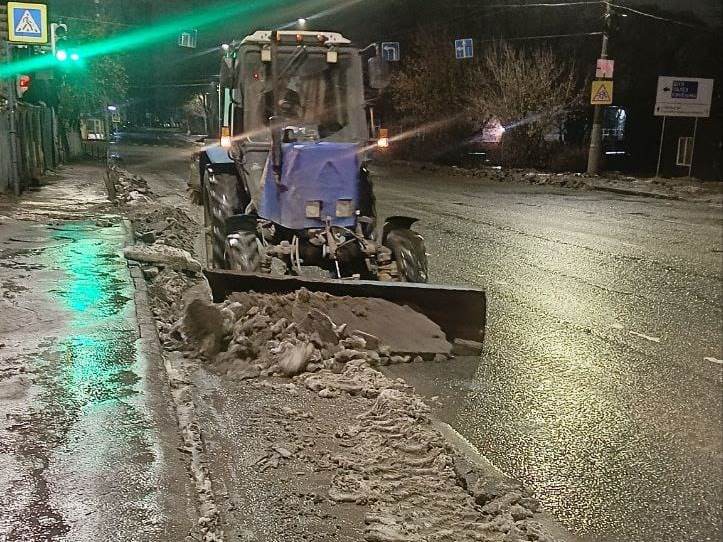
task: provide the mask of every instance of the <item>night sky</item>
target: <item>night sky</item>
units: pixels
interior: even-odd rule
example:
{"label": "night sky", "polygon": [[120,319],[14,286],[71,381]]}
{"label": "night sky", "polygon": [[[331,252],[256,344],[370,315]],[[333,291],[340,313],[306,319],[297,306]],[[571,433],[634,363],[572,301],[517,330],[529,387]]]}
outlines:
{"label": "night sky", "polygon": [[[451,0],[444,2],[436,0],[307,0],[301,1],[279,0],[277,9],[266,11],[253,18],[230,19],[215,27],[199,29],[199,48],[195,51],[183,50],[171,42],[158,43],[140,56],[136,50],[124,57],[133,86],[205,80],[218,71],[218,52],[202,55],[198,53],[243,36],[256,29],[274,27],[302,16],[312,17],[308,28],[340,31],[360,46],[383,40],[401,41],[404,48],[409,39],[421,25],[432,23],[438,27],[429,32],[458,32],[460,37],[473,37],[478,40],[578,32],[595,32],[601,29],[602,5],[555,8],[489,9],[490,5],[532,3],[540,0]],[[93,19],[99,15],[101,19],[133,25],[149,25],[169,13],[174,15],[208,8],[216,2],[208,0],[50,0],[51,17],[56,20],[65,16]],[[619,0],[620,4],[677,18],[711,26],[723,26],[723,0],[657,0]],[[599,36],[553,39],[551,45],[568,50],[586,62],[599,47]],[[166,98],[176,101],[185,91],[167,89]],[[330,15],[314,19],[313,14],[345,5]],[[71,29],[80,22],[66,19]],[[113,26],[114,30],[121,31],[131,27]],[[634,21],[632,14],[626,21]]]}

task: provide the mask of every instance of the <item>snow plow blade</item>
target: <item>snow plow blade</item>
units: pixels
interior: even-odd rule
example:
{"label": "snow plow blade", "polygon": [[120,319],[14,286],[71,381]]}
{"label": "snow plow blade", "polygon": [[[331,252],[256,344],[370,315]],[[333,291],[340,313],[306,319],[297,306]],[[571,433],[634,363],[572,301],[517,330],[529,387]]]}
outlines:
{"label": "snow plow blade", "polygon": [[293,292],[303,287],[313,292],[322,292],[337,296],[379,298],[398,304],[407,306],[426,316],[441,327],[449,340],[460,339],[482,342],[484,338],[486,319],[486,296],[484,290],[476,288],[393,282],[329,280],[313,279],[291,276],[272,276],[264,274],[243,273],[235,271],[205,269],[204,273],[209,282],[215,303],[221,302],[234,292],[252,292],[270,294],[284,294]]}

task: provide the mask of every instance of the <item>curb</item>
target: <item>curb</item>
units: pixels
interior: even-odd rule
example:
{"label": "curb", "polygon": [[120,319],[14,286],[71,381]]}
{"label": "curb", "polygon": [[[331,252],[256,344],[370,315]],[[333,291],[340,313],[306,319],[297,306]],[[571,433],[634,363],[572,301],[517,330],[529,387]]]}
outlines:
{"label": "curb", "polygon": [[[157,363],[162,371],[175,415],[179,438],[180,450],[188,456],[188,474],[191,479],[190,490],[195,493],[196,503],[194,522],[189,535],[200,534],[203,541],[223,542],[224,535],[220,525],[219,510],[216,504],[212,481],[206,467],[204,439],[195,412],[195,405],[187,389],[189,385],[183,373],[173,366],[168,356],[164,355],[164,350],[159,337],[155,318],[152,313],[147,285],[140,263],[128,259],[127,265],[134,288],[134,300],[138,333],[142,352],[149,356],[151,363]],[[134,239],[134,229],[131,221],[123,217],[122,224],[126,234],[126,246],[130,246]]]}
{"label": "curb", "polygon": [[[462,435],[449,424],[432,416],[432,424],[441,434],[450,446],[462,457],[468,462],[480,470],[491,482],[502,484],[509,483],[518,484],[524,487],[519,481],[506,474],[496,466]],[[556,542],[583,542],[583,540],[569,532],[552,514],[544,509],[535,514],[534,520],[544,527]]]}
{"label": "curb", "polygon": [[587,183],[588,187],[593,190],[612,193],[642,197],[667,200],[684,201],[690,201],[677,196],[660,193],[641,191],[630,189],[613,187],[601,185],[597,185],[592,183]]}

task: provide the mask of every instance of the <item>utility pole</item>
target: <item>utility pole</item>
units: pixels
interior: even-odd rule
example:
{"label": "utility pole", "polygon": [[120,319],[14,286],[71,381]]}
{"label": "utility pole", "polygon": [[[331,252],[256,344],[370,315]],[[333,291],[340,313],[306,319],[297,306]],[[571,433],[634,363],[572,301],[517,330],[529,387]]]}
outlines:
{"label": "utility pole", "polygon": [[[595,105],[594,109],[593,124],[591,134],[587,170],[588,174],[595,175],[599,174],[602,149],[602,133],[603,111],[603,105]],[[602,44],[600,58],[604,59],[608,59],[608,49],[609,31],[611,24],[612,11],[610,2],[605,2],[605,13],[604,18]]]}
{"label": "utility pole", "polygon": [[[9,137],[11,166],[10,170],[11,178],[11,182],[15,195],[20,195],[21,191],[18,150],[17,129],[17,109],[16,86],[14,80],[7,79],[7,102],[9,117]],[[5,44],[6,58],[6,62],[11,63],[13,60],[12,56],[13,50],[12,45],[6,41]]]}

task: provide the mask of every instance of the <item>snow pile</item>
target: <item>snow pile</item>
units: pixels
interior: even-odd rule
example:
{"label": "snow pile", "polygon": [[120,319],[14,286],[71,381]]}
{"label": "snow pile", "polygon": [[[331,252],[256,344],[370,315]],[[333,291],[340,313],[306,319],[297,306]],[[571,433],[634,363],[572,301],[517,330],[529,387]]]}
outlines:
{"label": "snow pile", "polygon": [[[375,299],[337,297],[322,293],[313,293],[303,288],[295,293],[282,295],[235,293],[223,304],[216,305],[200,297],[187,303],[184,317],[177,327],[181,336],[187,338],[195,350],[208,361],[214,371],[234,378],[245,379],[274,375],[292,377],[304,373],[305,386],[327,398],[342,392],[370,397],[378,395],[379,387],[376,382],[381,373],[367,369],[376,365],[421,360],[421,356],[393,355],[391,347],[385,344],[376,336],[363,330],[365,318],[372,320],[376,317],[365,309],[367,302],[371,302],[377,311],[396,311],[400,309],[396,304]],[[405,334],[421,345],[430,344],[436,349],[438,328],[431,321],[429,326],[408,327]],[[342,318],[354,311],[354,317]],[[447,355],[435,355],[446,360]]]}
{"label": "snow pile", "polygon": [[130,212],[132,217],[136,239],[147,244],[163,244],[178,248],[192,251],[193,239],[197,234],[200,226],[181,209],[157,205],[152,206],[134,207]]}
{"label": "snow pile", "polygon": [[435,429],[428,416],[429,408],[415,395],[387,387],[381,391],[369,410],[358,416],[358,423],[336,434],[346,452],[331,457],[338,468],[328,495],[335,502],[349,502],[368,505],[370,510],[365,519],[365,541],[415,541],[438,540],[471,541],[553,541],[540,524],[531,520],[538,505],[534,499],[517,487],[491,495],[466,487],[454,465],[458,459],[442,435]]}
{"label": "snow pile", "polygon": [[[364,540],[375,542],[441,540],[468,541],[553,541],[534,517],[538,504],[518,486],[502,488],[497,483],[488,488],[484,475],[458,469],[459,456],[432,423],[427,405],[401,380],[392,380],[374,368],[379,364],[410,361],[411,356],[395,356],[378,339],[333,318],[343,312],[333,307],[358,304],[360,300],[301,290],[285,295],[238,293],[222,304],[214,304],[199,295],[187,302],[183,318],[172,331],[180,347],[192,345],[191,356],[201,355],[214,372],[236,379],[263,379],[260,383],[296,394],[311,392],[323,400],[342,400],[350,394],[369,405],[353,424],[339,427],[334,437],[341,452],[306,457],[319,469],[334,473],[326,498],[336,503],[351,503],[367,507]],[[296,457],[304,444],[289,440],[272,445],[255,464],[262,471],[274,469]],[[289,411],[288,423],[312,424],[304,415],[294,416]]]}
{"label": "snow pile", "polygon": [[146,180],[139,176],[130,173],[114,165],[108,168],[106,178],[108,191],[112,201],[115,203],[121,203],[130,204],[143,203],[151,201],[149,188]]}

